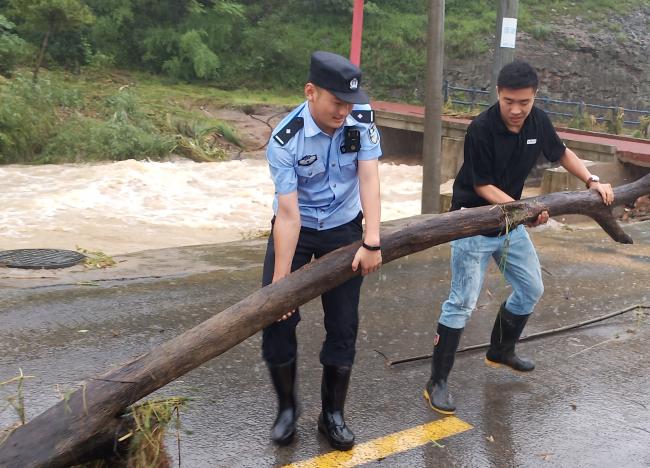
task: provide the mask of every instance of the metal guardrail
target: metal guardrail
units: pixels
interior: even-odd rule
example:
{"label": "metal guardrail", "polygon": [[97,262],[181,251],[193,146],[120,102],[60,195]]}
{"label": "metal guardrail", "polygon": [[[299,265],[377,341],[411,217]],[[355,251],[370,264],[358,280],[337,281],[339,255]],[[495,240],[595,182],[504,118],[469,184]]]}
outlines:
{"label": "metal guardrail", "polygon": [[[606,106],[586,103],[581,101],[565,101],[542,96],[538,96],[535,101],[545,112],[551,116],[567,118],[572,118],[589,112],[589,109],[595,109],[597,114],[593,116],[598,122],[611,121],[613,115],[621,109],[623,110],[624,116],[630,116],[636,120],[623,120],[623,124],[630,126],[638,126],[641,124],[640,119],[643,116],[650,116],[650,110],[644,110],[630,109],[613,106]],[[473,107],[489,107],[491,103],[485,100],[483,96],[489,96],[491,92],[481,89],[460,87],[451,85],[445,80],[443,87],[444,102]],[[450,97],[459,92],[464,93],[466,99],[457,99]],[[571,112],[564,111],[567,107],[574,110]],[[564,105],[564,109],[556,109]]]}

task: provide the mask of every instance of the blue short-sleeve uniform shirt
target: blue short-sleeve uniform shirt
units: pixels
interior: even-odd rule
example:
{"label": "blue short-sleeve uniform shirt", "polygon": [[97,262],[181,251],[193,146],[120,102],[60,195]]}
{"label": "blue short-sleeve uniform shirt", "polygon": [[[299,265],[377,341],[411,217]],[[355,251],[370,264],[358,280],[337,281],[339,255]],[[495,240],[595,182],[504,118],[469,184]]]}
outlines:
{"label": "blue short-sleeve uniform shirt", "polygon": [[[275,197],[272,210],[277,214],[278,196],[297,191],[302,226],[319,230],[330,229],[346,223],[355,218],[361,209],[357,168],[358,160],[373,160],[381,157],[380,136],[374,122],[373,114],[369,104],[355,105],[343,125],[331,137],[320,129],[313,120],[307,102],[299,106],[280,122],[273,132],[266,153],[272,179],[275,186]],[[343,152],[341,148],[344,144],[346,127],[353,127],[360,132],[360,149],[356,152]]]}

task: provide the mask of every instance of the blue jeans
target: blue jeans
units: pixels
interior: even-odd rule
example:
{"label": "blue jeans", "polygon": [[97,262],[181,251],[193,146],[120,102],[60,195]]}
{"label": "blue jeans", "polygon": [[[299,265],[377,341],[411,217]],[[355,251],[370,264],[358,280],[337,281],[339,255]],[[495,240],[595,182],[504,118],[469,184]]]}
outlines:
{"label": "blue jeans", "polygon": [[514,315],[530,315],[544,291],[539,260],[529,236],[524,226],[520,225],[507,235],[497,237],[475,236],[456,240],[451,243],[451,264],[452,278],[449,298],[443,304],[439,323],[451,328],[464,328],[476,305],[483,282],[488,260],[491,255],[497,263],[513,291],[506,301],[506,308]]}

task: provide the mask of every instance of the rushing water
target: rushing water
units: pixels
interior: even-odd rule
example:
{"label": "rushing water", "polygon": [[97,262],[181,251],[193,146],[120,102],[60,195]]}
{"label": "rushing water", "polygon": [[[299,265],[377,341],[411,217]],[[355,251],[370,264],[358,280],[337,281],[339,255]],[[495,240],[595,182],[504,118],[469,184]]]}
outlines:
{"label": "rushing water", "polygon": [[[114,254],[174,246],[225,242],[252,236],[268,229],[272,211],[273,188],[265,161],[252,159],[211,163],[196,163],[186,160],[155,162],[130,160],[110,163],[30,166],[16,165],[0,166],[0,249],[29,248],[82,248]],[[388,220],[419,214],[422,166],[382,163],[380,169],[382,188],[382,220]]]}

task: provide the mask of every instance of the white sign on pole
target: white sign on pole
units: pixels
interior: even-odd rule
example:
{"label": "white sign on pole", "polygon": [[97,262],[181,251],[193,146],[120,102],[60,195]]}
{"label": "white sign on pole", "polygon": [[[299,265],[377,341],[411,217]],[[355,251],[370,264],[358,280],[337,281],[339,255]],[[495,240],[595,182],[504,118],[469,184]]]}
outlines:
{"label": "white sign on pole", "polygon": [[517,27],[517,18],[512,18],[504,17],[502,22],[501,41],[500,47],[505,48],[515,48],[516,33]]}

